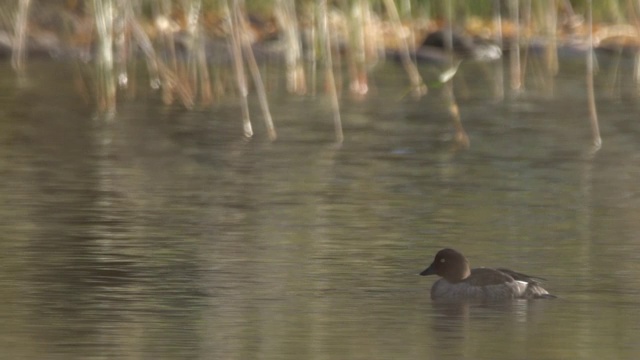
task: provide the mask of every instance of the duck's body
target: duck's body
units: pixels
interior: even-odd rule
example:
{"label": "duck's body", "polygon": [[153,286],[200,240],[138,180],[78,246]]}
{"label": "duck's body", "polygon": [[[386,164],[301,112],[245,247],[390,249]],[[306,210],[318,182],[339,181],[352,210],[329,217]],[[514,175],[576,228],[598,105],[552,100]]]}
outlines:
{"label": "duck's body", "polygon": [[462,254],[452,249],[444,249],[439,251],[431,265],[419,274],[424,276],[436,274],[443,277],[434,283],[431,290],[431,299],[438,301],[502,301],[514,299],[525,299],[548,298],[555,297],[542,288],[537,278],[506,269],[481,268],[469,269],[469,263]]}
{"label": "duck's body", "polygon": [[[461,59],[471,59],[481,61],[492,61],[502,58],[502,51],[497,45],[484,41],[476,41],[470,36],[462,32],[455,31],[449,32],[445,30],[438,30],[427,35],[420,46],[417,50],[416,57],[421,60],[440,59],[447,60],[447,48],[451,45],[451,50],[455,56]],[[439,50],[440,56],[436,55]]]}

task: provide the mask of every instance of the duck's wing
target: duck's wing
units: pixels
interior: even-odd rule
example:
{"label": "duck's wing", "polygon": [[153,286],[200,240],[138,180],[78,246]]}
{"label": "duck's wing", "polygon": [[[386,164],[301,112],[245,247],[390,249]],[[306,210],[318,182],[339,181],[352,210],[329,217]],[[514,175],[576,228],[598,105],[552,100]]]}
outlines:
{"label": "duck's wing", "polygon": [[546,279],[541,277],[533,276],[532,276],[514,271],[509,269],[503,268],[497,268],[496,270],[508,275],[512,277],[513,279],[530,283],[538,284],[542,281],[546,281]]}
{"label": "duck's wing", "polygon": [[464,280],[472,286],[484,286],[499,285],[512,282],[515,279],[508,273],[503,272],[498,269],[488,268],[476,268],[471,270],[471,275]]}
{"label": "duck's wing", "polygon": [[518,282],[525,283],[526,286],[521,294],[522,298],[530,299],[543,298],[549,299],[556,298],[556,296],[548,293],[548,291],[541,286],[541,281],[545,281],[546,279],[539,277],[535,276],[531,276],[524,274],[509,269],[499,268],[495,269],[503,273],[508,275]]}

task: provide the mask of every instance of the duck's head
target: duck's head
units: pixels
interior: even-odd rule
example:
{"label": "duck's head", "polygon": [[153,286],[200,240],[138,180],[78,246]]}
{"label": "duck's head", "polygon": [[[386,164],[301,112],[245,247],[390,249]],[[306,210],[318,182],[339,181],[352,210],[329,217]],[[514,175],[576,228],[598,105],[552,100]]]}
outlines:
{"label": "duck's head", "polygon": [[423,276],[432,275],[437,275],[442,277],[449,282],[454,283],[462,281],[470,275],[470,270],[468,262],[464,255],[457,251],[449,248],[445,248],[437,253],[431,265],[419,274]]}

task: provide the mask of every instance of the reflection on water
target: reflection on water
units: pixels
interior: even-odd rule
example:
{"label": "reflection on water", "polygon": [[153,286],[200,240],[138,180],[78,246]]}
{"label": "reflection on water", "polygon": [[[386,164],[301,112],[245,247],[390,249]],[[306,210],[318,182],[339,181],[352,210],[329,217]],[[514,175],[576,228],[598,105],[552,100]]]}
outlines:
{"label": "reflection on water", "polygon": [[[604,147],[595,156],[589,153],[589,133],[582,70],[566,70],[555,85],[556,99],[535,92],[496,104],[484,90],[485,84],[467,76],[459,107],[472,143],[468,151],[453,151],[449,140],[450,124],[437,92],[418,102],[397,98],[407,88],[403,71],[389,64],[377,72],[375,93],[363,102],[343,101],[346,142],[340,147],[333,146],[330,114],[322,100],[271,95],[279,140],[271,144],[259,125],[254,140],[242,140],[238,110],[233,104],[219,104],[213,111],[189,112],[160,106],[156,100],[123,102],[117,121],[97,122],[72,91],[66,64],[32,64],[28,81],[18,85],[7,64],[1,64],[0,89],[0,217],[0,293],[0,343],[6,358],[120,358],[143,354],[162,358],[277,359],[372,359],[376,358],[477,359],[634,358],[638,353],[640,283],[638,279],[640,194],[637,183],[640,173],[638,108],[633,100],[599,99]],[[462,249],[474,266],[504,266],[547,278],[546,288],[561,298],[553,301],[518,302],[491,306],[443,306],[430,303],[428,289],[434,280],[416,276],[443,245]]]}

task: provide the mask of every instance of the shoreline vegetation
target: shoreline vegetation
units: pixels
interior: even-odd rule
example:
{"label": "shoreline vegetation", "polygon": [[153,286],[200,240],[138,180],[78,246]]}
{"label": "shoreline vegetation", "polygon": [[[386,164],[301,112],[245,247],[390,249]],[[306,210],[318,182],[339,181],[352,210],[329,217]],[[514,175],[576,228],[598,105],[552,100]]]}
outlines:
{"label": "shoreline vegetation", "polygon": [[[214,104],[217,97],[230,92],[241,98],[243,133],[248,137],[253,135],[247,98],[251,89],[257,95],[269,138],[276,139],[276,134],[259,66],[260,62],[274,60],[282,63],[286,73],[287,90],[294,94],[315,94],[318,87],[329,96],[338,143],[343,140],[339,97],[345,91],[359,98],[368,94],[368,73],[383,59],[397,60],[406,71],[411,94],[418,99],[429,90],[416,66],[423,61],[441,65],[440,85],[453,121],[455,142],[465,147],[470,143],[462,125],[451,82],[462,60],[499,61],[508,77],[507,91],[522,91],[529,52],[541,53],[546,71],[552,78],[558,71],[558,54],[564,51],[585,55],[588,91],[593,92],[593,58],[591,49],[635,55],[637,70],[640,56],[640,4],[631,1],[507,0],[441,0],[427,1],[307,0],[244,1],[240,0],[153,0],[17,0],[0,4],[0,59],[9,59],[17,73],[26,71],[29,59],[38,57],[69,60],[79,64],[78,87],[91,94],[86,100],[101,114],[108,117],[116,116],[117,92],[128,87],[134,59],[144,59],[152,88],[160,90],[164,104],[179,102],[187,109]],[[591,94],[589,100],[594,146],[600,146],[595,100]],[[233,90],[221,78],[218,68],[224,66],[232,76]],[[502,71],[496,71],[496,82],[503,83]],[[505,91],[500,83],[497,93],[504,97]],[[640,71],[635,70],[633,76],[638,80]]]}

